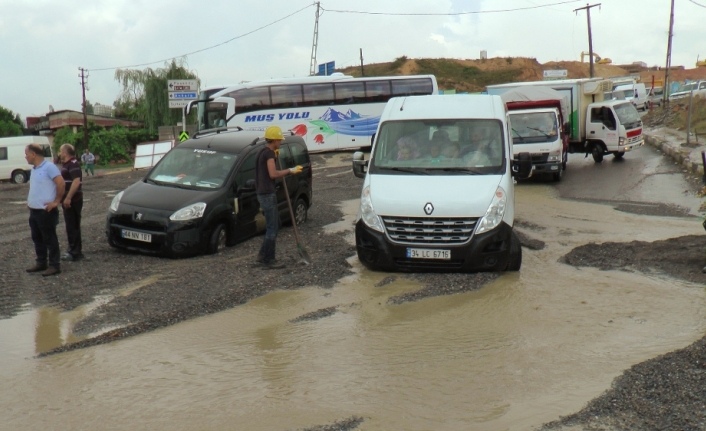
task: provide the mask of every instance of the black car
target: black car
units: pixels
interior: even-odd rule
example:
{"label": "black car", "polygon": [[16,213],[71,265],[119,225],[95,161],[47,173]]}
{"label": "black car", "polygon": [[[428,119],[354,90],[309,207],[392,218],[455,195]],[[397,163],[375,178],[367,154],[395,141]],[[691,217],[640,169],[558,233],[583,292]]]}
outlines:
{"label": "black car", "polygon": [[[115,196],[108,211],[106,229],[109,246],[142,252],[177,257],[205,253],[216,253],[224,247],[234,245],[265,230],[265,220],[258,203],[254,186],[256,156],[265,145],[264,139],[237,130],[221,130],[196,136],[174,147],[140,180]],[[286,136],[281,146],[279,157],[280,170],[300,165],[304,168],[302,173],[275,180],[281,218],[285,223],[291,220],[282,181],[286,179],[295,219],[298,226],[306,220],[308,210],[312,204],[312,173],[310,159],[304,140],[298,136]]]}

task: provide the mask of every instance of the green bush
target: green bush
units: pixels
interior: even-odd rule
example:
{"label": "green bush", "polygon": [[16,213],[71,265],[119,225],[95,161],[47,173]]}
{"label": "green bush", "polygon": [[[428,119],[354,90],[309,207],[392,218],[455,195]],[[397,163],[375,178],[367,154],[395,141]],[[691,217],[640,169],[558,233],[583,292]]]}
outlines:
{"label": "green bush", "polygon": [[[129,130],[123,126],[116,125],[108,129],[89,121],[89,141],[88,146],[90,151],[98,157],[98,164],[106,165],[112,162],[131,162],[130,152],[133,151],[140,142],[156,140],[158,137],[156,133],[152,133],[145,129]],[[79,130],[76,134],[68,127],[64,127],[55,134],[54,141],[54,148],[57,155],[59,149],[62,144],[68,143],[79,149],[82,154],[83,142],[83,131]]]}

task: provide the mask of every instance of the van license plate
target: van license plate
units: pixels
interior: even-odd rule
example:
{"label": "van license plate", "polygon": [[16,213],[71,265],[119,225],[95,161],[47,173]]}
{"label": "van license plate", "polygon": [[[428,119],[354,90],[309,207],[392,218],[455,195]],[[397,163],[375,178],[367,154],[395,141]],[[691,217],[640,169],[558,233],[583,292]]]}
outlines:
{"label": "van license plate", "polygon": [[145,242],[151,242],[151,234],[148,234],[129,230],[123,229],[122,230],[122,236],[123,238],[135,240]]}
{"label": "van license plate", "polygon": [[450,250],[443,250],[423,249],[407,248],[407,258],[416,259],[433,259],[450,260]]}

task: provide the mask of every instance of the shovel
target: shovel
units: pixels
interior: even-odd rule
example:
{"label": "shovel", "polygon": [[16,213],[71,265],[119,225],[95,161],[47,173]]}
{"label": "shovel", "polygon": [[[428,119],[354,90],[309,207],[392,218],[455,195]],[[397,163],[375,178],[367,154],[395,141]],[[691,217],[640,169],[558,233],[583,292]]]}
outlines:
{"label": "shovel", "polygon": [[[302,262],[308,265],[312,263],[312,261],[308,253],[300,241],[298,229],[291,202],[286,182],[286,177],[282,177],[282,182],[284,186],[286,198],[294,231],[297,249],[298,253],[300,256]],[[282,170],[281,169],[279,161],[279,157],[276,158],[278,170]]]}

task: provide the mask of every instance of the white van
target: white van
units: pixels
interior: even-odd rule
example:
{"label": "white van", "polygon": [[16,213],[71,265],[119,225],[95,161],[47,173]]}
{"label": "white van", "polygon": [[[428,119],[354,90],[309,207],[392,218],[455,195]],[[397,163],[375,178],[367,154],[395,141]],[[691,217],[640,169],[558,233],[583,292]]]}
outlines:
{"label": "white van", "polygon": [[50,143],[47,137],[43,136],[17,136],[19,137],[0,138],[0,181],[5,180],[10,180],[15,183],[24,183],[28,181],[31,167],[27,162],[25,158],[25,149],[27,145],[35,143],[41,146],[45,149],[45,157],[52,162],[52,155]]}
{"label": "white van", "polygon": [[[641,110],[645,110],[649,109],[649,101],[647,91],[644,83],[636,83],[634,84],[619,85],[613,90],[613,94],[619,93],[623,93],[624,99],[632,102],[636,109]],[[623,100],[619,96],[613,98]]]}
{"label": "white van", "polygon": [[353,173],[364,180],[355,230],[356,246],[359,259],[368,269],[392,271],[447,271],[460,272],[520,270],[522,256],[520,242],[514,230],[514,177],[525,178],[531,174],[532,166],[529,153],[524,153],[514,162],[507,109],[500,97],[487,95],[457,96],[432,95],[391,98],[382,113],[369,160],[365,160],[362,151],[353,155]]}

